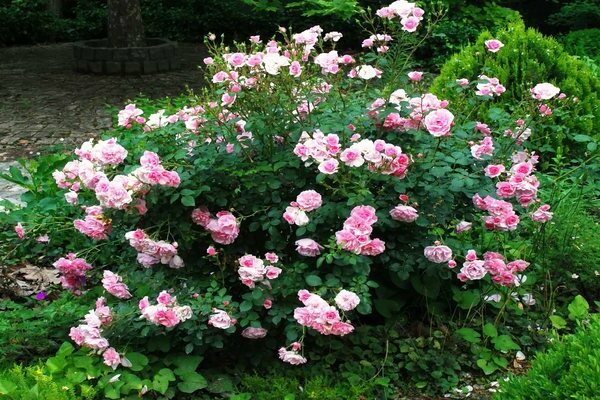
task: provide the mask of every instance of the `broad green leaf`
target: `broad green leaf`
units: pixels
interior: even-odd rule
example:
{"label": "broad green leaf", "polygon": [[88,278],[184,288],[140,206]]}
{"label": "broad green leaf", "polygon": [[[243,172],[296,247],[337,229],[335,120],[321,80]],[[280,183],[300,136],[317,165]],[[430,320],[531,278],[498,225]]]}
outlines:
{"label": "broad green leaf", "polygon": [[488,323],[484,325],[483,330],[484,335],[488,337],[494,338],[498,336],[498,333],[496,328],[492,323]]}

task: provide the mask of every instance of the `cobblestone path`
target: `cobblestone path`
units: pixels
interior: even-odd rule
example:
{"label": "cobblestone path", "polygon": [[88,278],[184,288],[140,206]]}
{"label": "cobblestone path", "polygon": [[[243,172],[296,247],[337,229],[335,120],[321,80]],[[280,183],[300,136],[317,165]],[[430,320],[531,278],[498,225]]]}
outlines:
{"label": "cobblestone path", "polygon": [[205,55],[202,45],[196,44],[179,44],[178,53],[181,69],[173,72],[129,77],[88,75],[74,72],[71,43],[35,46],[0,48],[0,161],[12,160],[22,156],[32,156],[54,144],[66,143],[75,145],[111,127],[111,115],[106,111],[107,105],[121,107],[126,101],[140,94],[153,98],[179,95],[188,86],[193,89],[202,86],[203,78],[198,66]]}

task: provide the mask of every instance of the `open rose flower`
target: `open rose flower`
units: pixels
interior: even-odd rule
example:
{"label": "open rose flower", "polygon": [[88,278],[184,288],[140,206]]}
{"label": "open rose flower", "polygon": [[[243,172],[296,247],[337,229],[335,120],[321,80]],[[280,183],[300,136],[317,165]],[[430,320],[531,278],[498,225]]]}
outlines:
{"label": "open rose flower", "polygon": [[452,259],[452,250],[448,246],[442,245],[438,242],[435,242],[434,246],[427,246],[424,251],[425,257],[430,261],[436,263],[445,263]]}
{"label": "open rose flower", "polygon": [[496,39],[492,39],[490,40],[486,40],[484,43],[488,51],[495,53],[499,51],[504,45],[502,42]]}

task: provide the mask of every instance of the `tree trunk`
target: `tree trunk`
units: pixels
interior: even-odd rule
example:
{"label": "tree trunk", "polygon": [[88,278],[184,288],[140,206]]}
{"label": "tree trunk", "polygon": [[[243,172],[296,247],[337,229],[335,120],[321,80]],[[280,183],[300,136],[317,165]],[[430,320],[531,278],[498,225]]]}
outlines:
{"label": "tree trunk", "polygon": [[62,11],[63,1],[61,0],[49,0],[48,5],[48,10],[57,17],[61,18],[63,16]]}
{"label": "tree trunk", "polygon": [[139,0],[108,0],[108,42],[110,47],[135,47],[144,45],[144,31]]}

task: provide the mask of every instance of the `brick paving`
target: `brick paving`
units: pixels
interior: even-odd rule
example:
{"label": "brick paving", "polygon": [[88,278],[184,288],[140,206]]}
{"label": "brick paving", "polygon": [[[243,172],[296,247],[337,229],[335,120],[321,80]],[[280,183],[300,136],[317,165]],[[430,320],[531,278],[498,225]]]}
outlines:
{"label": "brick paving", "polygon": [[[75,73],[72,43],[46,45],[0,48],[0,172],[4,172],[12,165],[16,165],[15,159],[22,157],[35,157],[40,153],[50,151],[57,145],[77,146],[89,138],[96,137],[104,131],[111,128],[113,116],[106,110],[110,105],[119,108],[140,94],[152,98],[178,95],[185,92],[187,88],[196,89],[203,85],[203,76],[198,67],[206,54],[201,44],[183,43],[178,44],[177,56],[180,64],[180,70],[160,74],[135,76],[104,76]],[[17,202],[22,190],[0,178],[0,198]]]}
{"label": "brick paving", "polygon": [[152,98],[175,96],[184,92],[186,88],[197,89],[203,85],[203,76],[198,67],[206,53],[201,44],[180,43],[178,47],[179,70],[160,74],[135,76],[103,76],[75,73],[72,43],[47,45],[0,48],[0,161],[11,161],[19,157],[31,157],[58,144],[77,145],[111,127],[112,117],[107,111],[107,106],[121,107],[129,100],[140,94]]}

